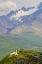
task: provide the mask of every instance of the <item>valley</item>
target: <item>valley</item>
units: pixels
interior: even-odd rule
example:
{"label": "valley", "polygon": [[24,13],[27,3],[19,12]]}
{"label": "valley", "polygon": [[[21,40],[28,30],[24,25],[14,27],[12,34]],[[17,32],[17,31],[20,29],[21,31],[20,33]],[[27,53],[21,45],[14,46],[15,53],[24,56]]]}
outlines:
{"label": "valley", "polygon": [[0,35],[0,58],[2,58],[6,56],[8,54],[18,49],[18,50],[21,49],[33,50],[37,51],[42,52],[42,37],[40,37],[31,33],[23,33],[25,34],[15,35],[6,35],[8,34],[4,35]]}

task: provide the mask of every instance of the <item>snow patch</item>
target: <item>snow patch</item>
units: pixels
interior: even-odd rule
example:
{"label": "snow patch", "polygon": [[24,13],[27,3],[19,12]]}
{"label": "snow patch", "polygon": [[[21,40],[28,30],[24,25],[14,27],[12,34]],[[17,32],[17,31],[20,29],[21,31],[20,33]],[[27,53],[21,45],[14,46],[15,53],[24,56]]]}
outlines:
{"label": "snow patch", "polygon": [[39,9],[35,8],[33,9],[28,10],[30,11],[25,11],[21,10],[19,11],[15,14],[11,16],[11,19],[17,18],[25,15],[29,15],[33,13]]}

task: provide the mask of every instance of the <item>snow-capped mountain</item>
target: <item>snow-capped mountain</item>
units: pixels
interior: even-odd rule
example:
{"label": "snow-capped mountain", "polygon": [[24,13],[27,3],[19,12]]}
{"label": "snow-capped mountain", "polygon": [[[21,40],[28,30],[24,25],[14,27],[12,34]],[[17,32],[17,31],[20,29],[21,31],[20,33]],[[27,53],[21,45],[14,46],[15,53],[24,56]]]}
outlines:
{"label": "snow-capped mountain", "polygon": [[34,6],[32,7],[27,8],[23,7],[20,9],[15,11],[13,10],[8,14],[7,15],[7,16],[11,16],[16,15],[20,12],[22,15],[22,12],[26,12],[30,10],[36,8]]}
{"label": "snow-capped mountain", "polygon": [[12,10],[8,15],[8,17],[9,15],[11,20],[15,18],[18,18],[25,15],[29,15],[33,13],[42,8],[42,1],[36,8],[35,6],[27,8],[23,7],[21,9],[14,11]]}
{"label": "snow-capped mountain", "polygon": [[36,7],[39,9],[41,9],[42,7],[42,2]]}
{"label": "snow-capped mountain", "polygon": [[20,9],[13,12],[12,10],[8,15],[10,14],[10,18],[11,20],[15,18],[18,18],[22,16],[29,15],[35,12],[36,10],[37,12],[37,8],[33,7],[25,9],[27,8],[24,7]]}
{"label": "snow-capped mountain", "polygon": [[42,1],[37,7],[33,7],[35,6],[27,8],[23,7],[21,9],[14,11],[13,10],[8,14],[6,15],[8,16],[0,16],[0,34],[6,33],[11,34],[19,34],[27,32],[27,33],[30,32],[31,32],[40,36],[42,36]]}

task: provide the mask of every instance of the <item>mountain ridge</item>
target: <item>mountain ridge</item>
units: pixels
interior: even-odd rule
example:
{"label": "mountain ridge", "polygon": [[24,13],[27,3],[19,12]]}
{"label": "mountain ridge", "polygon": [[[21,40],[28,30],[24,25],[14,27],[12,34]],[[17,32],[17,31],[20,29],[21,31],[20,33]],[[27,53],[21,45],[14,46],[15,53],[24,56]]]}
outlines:
{"label": "mountain ridge", "polygon": [[[25,8],[25,7],[23,7],[20,9],[15,11],[12,10],[10,13],[4,16],[0,16],[0,34],[2,33],[2,34],[7,34],[7,33],[12,35],[13,34],[14,35],[14,34],[21,34],[21,33],[25,33],[25,32],[33,32],[35,34],[42,36],[42,2],[36,8],[34,6],[30,8]],[[29,12],[27,13],[27,11]],[[39,6],[41,6],[39,7]],[[28,14],[28,13],[30,13]],[[4,29],[4,31],[3,30]],[[29,9],[29,10],[28,10]],[[25,13],[25,14],[24,14]],[[14,15],[15,14],[15,15]],[[41,25],[41,26],[40,25]],[[21,27],[21,28],[20,28]]]}

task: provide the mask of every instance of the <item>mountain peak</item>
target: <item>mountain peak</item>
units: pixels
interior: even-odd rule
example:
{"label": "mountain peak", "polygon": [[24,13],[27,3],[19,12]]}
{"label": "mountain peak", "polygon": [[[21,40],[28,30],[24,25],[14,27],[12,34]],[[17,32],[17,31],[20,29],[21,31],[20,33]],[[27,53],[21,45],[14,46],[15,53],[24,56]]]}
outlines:
{"label": "mountain peak", "polygon": [[38,5],[41,5],[42,7],[42,2]]}
{"label": "mountain peak", "polygon": [[28,10],[24,7],[20,8],[24,11],[26,11]]}
{"label": "mountain peak", "polygon": [[9,14],[6,15],[9,16],[17,13],[15,12],[17,11],[12,10]]}
{"label": "mountain peak", "polygon": [[35,7],[34,5],[33,7],[29,7],[28,10],[36,8]]}
{"label": "mountain peak", "polygon": [[37,8],[40,9],[42,8],[42,1],[38,6]]}

